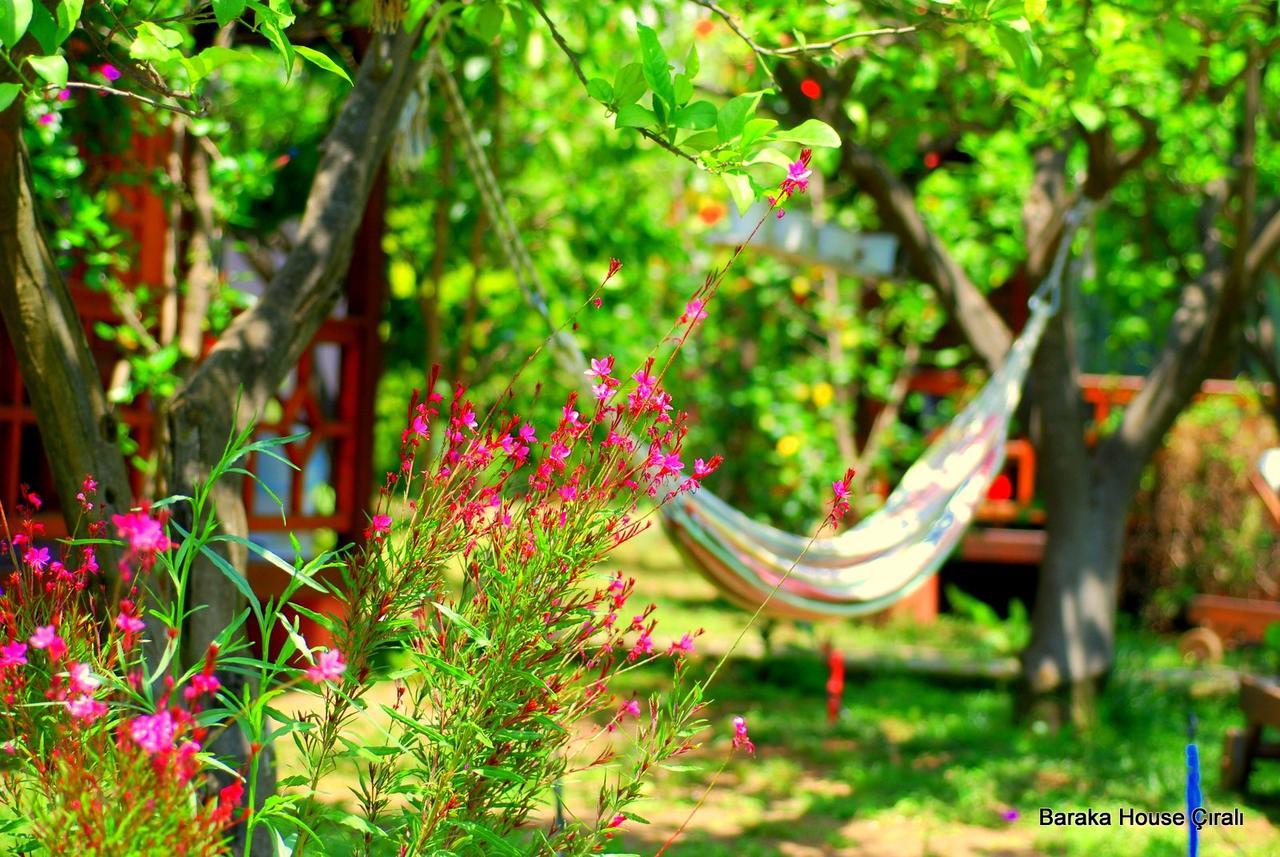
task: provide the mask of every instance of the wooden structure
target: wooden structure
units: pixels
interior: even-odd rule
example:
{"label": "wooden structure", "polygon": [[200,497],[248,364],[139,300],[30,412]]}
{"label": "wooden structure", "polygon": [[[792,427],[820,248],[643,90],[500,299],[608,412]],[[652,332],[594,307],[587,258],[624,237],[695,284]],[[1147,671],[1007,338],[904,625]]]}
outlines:
{"label": "wooden structure", "polygon": [[1253,676],[1244,676],[1241,680],[1239,703],[1245,717],[1246,725],[1244,730],[1233,728],[1227,730],[1222,761],[1222,786],[1228,790],[1246,791],[1252,771],[1258,759],[1280,759],[1280,742],[1264,740],[1264,729],[1280,729],[1280,684]]}
{"label": "wooden structure", "polygon": [[[309,437],[283,450],[298,471],[279,468],[270,472],[271,487],[284,503],[288,523],[282,521],[280,509],[245,480],[245,499],[250,529],[257,533],[333,529],[341,539],[356,538],[366,524],[365,513],[372,489],[372,439],[375,390],[380,371],[380,323],[385,289],[382,243],[385,179],[376,181],[358,235],[340,306],[325,322],[267,410],[268,419],[256,426],[259,437],[307,432]],[[21,485],[39,493],[46,502],[37,517],[53,538],[66,532],[40,439],[38,427],[7,332],[0,324],[0,502],[11,507],[19,501]],[[166,259],[186,257],[181,247],[169,248],[168,202],[146,181],[115,185],[111,191],[118,204],[113,221],[131,237],[133,265],[119,276],[126,286],[148,286],[153,292],[164,288]],[[70,286],[105,385],[121,355],[115,343],[97,336],[95,325],[120,323],[110,297],[85,285],[82,271],[72,271]],[[117,156],[107,156],[106,176],[118,173],[122,166],[145,177],[156,172],[171,155],[168,135],[134,135],[127,165]],[[141,398],[118,408],[115,416],[126,427],[141,456],[149,455],[154,445],[153,403]],[[332,501],[317,505],[306,496],[319,480],[332,486]],[[249,460],[249,470],[260,473],[265,462]],[[134,491],[142,493],[141,478],[135,473]],[[265,578],[261,584],[269,590],[275,587]]]}

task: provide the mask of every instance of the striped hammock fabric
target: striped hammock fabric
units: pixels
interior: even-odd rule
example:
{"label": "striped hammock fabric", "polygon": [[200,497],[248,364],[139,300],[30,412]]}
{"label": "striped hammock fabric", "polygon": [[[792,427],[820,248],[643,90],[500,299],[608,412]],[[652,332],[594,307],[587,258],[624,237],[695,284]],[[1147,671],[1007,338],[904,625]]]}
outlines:
{"label": "striped hammock fabric", "polygon": [[858,616],[882,610],[911,593],[935,573],[960,540],[1004,462],[1008,425],[1017,407],[1030,363],[1053,307],[1035,299],[1028,322],[1000,368],[903,477],[882,508],[839,536],[811,540],[753,520],[705,489],[679,496],[662,508],[665,528],[685,557],[738,605],[752,610],[768,599],[766,612],[779,618],[808,619]]}

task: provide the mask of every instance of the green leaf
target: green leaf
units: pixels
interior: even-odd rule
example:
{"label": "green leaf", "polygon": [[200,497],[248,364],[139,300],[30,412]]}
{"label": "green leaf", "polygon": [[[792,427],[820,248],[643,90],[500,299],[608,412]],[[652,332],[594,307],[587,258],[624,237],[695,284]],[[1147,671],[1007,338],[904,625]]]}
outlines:
{"label": "green leaf", "polygon": [[213,0],[212,4],[215,16],[219,27],[225,26],[229,23],[236,20],[243,14],[247,4],[245,0]]}
{"label": "green leaf", "polygon": [[82,13],[84,0],[60,0],[56,9],[56,43],[61,45],[75,29]]}
{"label": "green leaf", "polygon": [[64,56],[56,55],[27,57],[27,61],[39,76],[51,84],[61,87],[66,84],[68,76],[68,67]]}
{"label": "green leaf", "polygon": [[129,49],[130,56],[136,59],[153,62],[163,62],[181,56],[176,49],[182,42],[182,35],[178,31],[158,26],[150,22],[142,22],[137,29],[137,34]]}
{"label": "green leaf", "polygon": [[504,16],[503,8],[499,3],[491,2],[482,6],[478,9],[471,29],[476,38],[483,42],[491,42],[500,32]]}
{"label": "green leaf", "polygon": [[641,23],[638,27],[642,54],[642,65],[644,78],[657,98],[662,99],[668,107],[674,108],[676,104],[673,84],[668,60],[655,32]]}
{"label": "green leaf", "polygon": [[798,143],[804,146],[817,147],[838,148],[841,142],[838,134],[828,125],[818,119],[809,119],[792,129],[773,133],[773,139],[783,141]]}
{"label": "green leaf", "polygon": [[347,71],[325,53],[302,45],[294,45],[294,51],[305,60],[346,80],[350,84],[354,84]]}
{"label": "green leaf", "polygon": [[1020,17],[1010,22],[998,24],[995,28],[997,38],[1012,60],[1016,70],[1023,81],[1034,86],[1039,78],[1041,58],[1041,52],[1032,39],[1029,26],[1025,20]]}
{"label": "green leaf", "polygon": [[212,46],[202,50],[196,56],[182,59],[183,64],[191,78],[193,84],[202,80],[218,68],[233,62],[262,62],[256,54],[220,46]]}
{"label": "green leaf", "polygon": [[27,31],[32,17],[32,0],[0,0],[0,43],[9,48],[15,47]]}
{"label": "green leaf", "polygon": [[745,214],[746,210],[755,202],[756,196],[749,178],[745,175],[732,173],[724,173],[723,177],[735,204],[740,214]]}
{"label": "green leaf", "polygon": [[1030,21],[1038,21],[1044,17],[1047,6],[1047,0],[1025,0],[1024,5],[1026,18]]}
{"label": "green leaf", "polygon": [[609,104],[613,102],[614,89],[612,85],[607,81],[601,78],[593,78],[587,82],[587,91],[590,97],[604,104]]}
{"label": "green leaf", "polygon": [[491,640],[477,627],[455,611],[441,602],[433,602],[434,606],[447,618],[459,627],[478,644],[482,646],[491,645]]}
{"label": "green leaf", "polygon": [[716,126],[722,142],[730,142],[741,134],[749,116],[753,114],[760,97],[761,93],[751,93],[737,96],[731,99],[719,109],[716,121]]}
{"label": "green leaf", "polygon": [[33,14],[28,30],[29,34],[35,38],[44,54],[55,54],[59,44],[57,37],[57,26],[52,13],[42,4],[38,3],[33,6]]}
{"label": "green leaf", "polygon": [[14,101],[21,91],[21,87],[17,84],[13,83],[0,83],[0,111],[7,109]]}
{"label": "green leaf", "polygon": [[619,128],[625,127],[648,128],[656,127],[658,123],[657,116],[653,111],[633,103],[620,108],[616,117],[615,126]]}
{"label": "green leaf", "polygon": [[675,75],[673,87],[676,107],[681,107],[687,104],[692,97],[693,91],[693,86],[689,77],[685,73],[680,73]]}
{"label": "green leaf", "polygon": [[1095,104],[1082,101],[1075,101],[1070,104],[1070,109],[1073,115],[1085,129],[1091,132],[1102,126],[1105,120],[1105,112]]}
{"label": "green leaf", "polygon": [[613,97],[617,105],[624,106],[635,103],[644,93],[647,89],[643,69],[640,63],[632,62],[621,67],[615,75],[613,86]]}
{"label": "green leaf", "polygon": [[685,62],[685,74],[691,79],[696,78],[700,70],[700,59],[695,45],[691,47]]}
{"label": "green leaf", "polygon": [[747,149],[753,143],[774,129],[779,124],[776,120],[765,118],[753,118],[747,122],[742,133],[742,148]]}
{"label": "green leaf", "polygon": [[673,117],[672,124],[679,128],[701,131],[715,126],[717,117],[717,111],[714,105],[707,101],[697,101],[680,108]]}
{"label": "green leaf", "polygon": [[260,31],[276,49],[284,61],[286,72],[286,78],[291,78],[294,62],[294,48],[285,35],[274,10],[265,9],[258,3],[254,3],[255,17]]}
{"label": "green leaf", "polygon": [[690,148],[696,151],[703,151],[713,148],[718,145],[720,141],[718,133],[714,129],[691,134],[678,141],[680,147]]}

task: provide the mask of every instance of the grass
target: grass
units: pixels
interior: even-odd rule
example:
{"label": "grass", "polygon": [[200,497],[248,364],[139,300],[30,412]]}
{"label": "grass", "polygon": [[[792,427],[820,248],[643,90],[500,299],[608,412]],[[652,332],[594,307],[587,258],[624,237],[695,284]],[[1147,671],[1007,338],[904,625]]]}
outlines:
{"label": "grass", "polygon": [[[1059,857],[1171,857],[1188,853],[1183,829],[1125,827],[1060,829],[1038,825],[1038,808],[1178,810],[1184,801],[1187,714],[1197,716],[1206,803],[1216,809],[1243,808],[1246,824],[1243,829],[1205,828],[1199,853],[1205,857],[1280,855],[1280,763],[1264,764],[1254,776],[1254,793],[1246,800],[1217,791],[1222,735],[1241,720],[1232,695],[1155,684],[1137,677],[1137,672],[1182,666],[1174,640],[1126,630],[1119,641],[1117,673],[1099,700],[1100,726],[1085,736],[1015,723],[1009,689],[998,685],[877,672],[848,675],[840,719],[827,724],[823,642],[848,650],[894,651],[925,646],[965,659],[1007,657],[1008,630],[945,617],[928,626],[844,622],[814,627],[779,625],[772,630],[769,657],[759,634],[752,631],[716,681],[705,744],[678,769],[659,772],[640,811],[648,823],[631,819],[615,842],[615,853],[654,855],[706,793],[705,802],[667,857],[818,857],[823,854],[874,857]],[[731,643],[746,620],[682,562],[657,533],[649,533],[622,549],[614,563],[637,580],[636,605],[652,599],[658,606],[660,643],[698,626],[707,630],[699,645],[704,671]],[[618,693],[657,691],[667,684],[667,668],[655,666],[629,672]],[[599,780],[588,775],[565,783],[565,810],[590,811]],[[754,759],[730,753],[730,718],[744,714],[760,751]],[[709,795],[706,787],[723,763],[724,772]],[[1011,809],[1020,815],[1010,823],[1003,815]],[[550,807],[537,822],[550,823]]]}

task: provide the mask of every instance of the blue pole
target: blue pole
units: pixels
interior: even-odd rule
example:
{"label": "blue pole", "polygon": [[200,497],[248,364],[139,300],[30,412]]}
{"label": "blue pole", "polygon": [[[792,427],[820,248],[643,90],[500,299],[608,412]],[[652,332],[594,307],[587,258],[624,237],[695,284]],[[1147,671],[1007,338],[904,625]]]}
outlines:
{"label": "blue pole", "polygon": [[1189,743],[1186,748],[1187,768],[1187,787],[1186,791],[1188,834],[1189,838],[1188,857],[1197,857],[1198,851],[1198,830],[1192,820],[1193,812],[1202,805],[1198,751],[1196,743]]}

